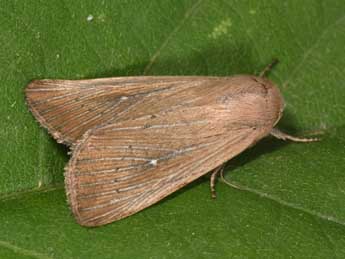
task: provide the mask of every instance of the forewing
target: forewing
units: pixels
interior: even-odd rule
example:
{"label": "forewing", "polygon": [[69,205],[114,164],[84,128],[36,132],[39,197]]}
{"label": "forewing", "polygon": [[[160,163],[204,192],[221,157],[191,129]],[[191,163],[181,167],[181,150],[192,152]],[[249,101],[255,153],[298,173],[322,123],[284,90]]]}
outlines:
{"label": "forewing", "polygon": [[[30,83],[26,89],[26,99],[29,107],[33,114],[43,127],[47,128],[50,134],[59,142],[69,145],[73,144],[88,130],[94,127],[125,119],[129,116],[134,118],[153,113],[158,109],[163,109],[172,105],[177,99],[179,104],[187,100],[180,93],[192,87],[205,84],[208,81],[206,77],[119,77],[115,78],[96,79],[86,80],[36,80]],[[159,104],[159,99],[168,97],[169,100]],[[146,109],[141,109],[144,105]]]}
{"label": "forewing", "polygon": [[[219,101],[219,96],[205,98],[204,102],[209,104],[177,108],[167,112],[159,113],[152,117],[146,117],[118,122],[87,132],[76,146],[66,173],[66,186],[70,204],[77,220],[81,225],[94,226],[106,224],[133,214],[155,203],[175,191],[230,159],[267,134],[269,129],[262,124],[253,122],[260,121],[259,114],[264,114],[266,110],[266,103],[265,98],[251,98],[252,93],[248,94],[244,91],[236,98],[224,104],[223,100]],[[251,109],[256,109],[254,115],[247,112]],[[211,96],[216,95],[209,89]]]}

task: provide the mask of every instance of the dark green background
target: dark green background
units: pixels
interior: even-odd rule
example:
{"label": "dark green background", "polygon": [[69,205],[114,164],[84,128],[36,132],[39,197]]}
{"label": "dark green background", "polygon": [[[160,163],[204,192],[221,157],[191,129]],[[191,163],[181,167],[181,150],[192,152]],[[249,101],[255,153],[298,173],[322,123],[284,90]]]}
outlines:
{"label": "dark green background", "polygon": [[[0,258],[274,258],[345,258],[345,79],[345,2],[340,0],[242,1],[213,0],[165,1],[154,0],[130,1],[51,1],[24,1],[0,0],[0,217]],[[285,143],[275,139],[267,138],[229,163],[226,177],[246,189],[242,191],[231,188],[220,182],[217,186],[218,200],[211,200],[206,176],[154,206],[124,220],[99,228],[87,229],[76,224],[67,205],[63,184],[63,168],[68,159],[66,148],[58,144],[34,121],[25,104],[23,90],[30,80],[38,78],[57,78],[70,79],[134,75],[218,75],[225,76],[242,73],[257,73],[275,57],[281,60],[269,76],[279,86],[286,100],[286,113],[279,127],[298,135],[307,135],[315,130],[324,132],[321,142],[308,144]],[[91,21],[86,20],[89,15],[94,16]]]}

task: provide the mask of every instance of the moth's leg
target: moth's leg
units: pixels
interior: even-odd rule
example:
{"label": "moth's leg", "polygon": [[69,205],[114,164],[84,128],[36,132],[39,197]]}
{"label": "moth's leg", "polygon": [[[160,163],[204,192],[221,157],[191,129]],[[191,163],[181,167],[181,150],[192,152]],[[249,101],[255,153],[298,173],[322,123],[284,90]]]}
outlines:
{"label": "moth's leg", "polygon": [[224,170],[221,170],[220,173],[220,177],[223,182],[229,186],[234,188],[236,189],[243,190],[243,188],[228,181],[224,178]]}
{"label": "moth's leg", "polygon": [[260,77],[264,77],[272,70],[273,66],[277,64],[278,63],[278,59],[273,59],[271,63],[267,65],[264,69],[259,75]]}
{"label": "moth's leg", "polygon": [[229,186],[237,189],[242,190],[242,188],[241,187],[234,184],[225,180],[224,176],[224,172],[225,164],[222,165],[214,169],[212,173],[210,178],[210,182],[211,196],[213,199],[216,198],[215,184],[217,177],[218,173],[219,174],[222,181]]}
{"label": "moth's leg", "polygon": [[211,196],[214,200],[216,197],[215,184],[217,177],[218,173],[221,173],[222,174],[225,165],[224,164],[214,169],[210,177],[210,184]]}
{"label": "moth's leg", "polygon": [[286,140],[290,140],[296,142],[310,142],[319,141],[319,139],[317,138],[305,138],[295,137],[287,134],[281,131],[276,128],[273,128],[270,133],[273,136],[279,139]]}

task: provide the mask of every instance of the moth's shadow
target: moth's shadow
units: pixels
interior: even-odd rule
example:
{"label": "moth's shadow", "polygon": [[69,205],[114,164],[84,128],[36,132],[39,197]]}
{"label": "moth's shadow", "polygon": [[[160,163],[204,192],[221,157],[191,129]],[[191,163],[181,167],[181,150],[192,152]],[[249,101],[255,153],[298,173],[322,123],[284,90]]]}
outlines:
{"label": "moth's shadow", "polygon": [[[226,168],[229,174],[231,170],[235,169],[244,165],[245,164],[257,159],[261,156],[270,153],[272,153],[281,148],[292,143],[288,140],[286,141],[280,140],[272,136],[267,136],[258,142],[256,145],[240,154],[226,163]],[[284,114],[279,123],[277,127],[284,132],[289,134],[298,136],[297,129],[292,125],[296,124],[296,120],[294,115],[288,112],[284,112]]]}
{"label": "moth's shadow", "polygon": [[86,78],[117,77],[121,76],[164,75],[185,75],[220,76],[231,76],[237,74],[259,74],[267,64],[269,64],[272,60],[267,60],[262,63],[258,62],[257,57],[253,55],[252,46],[245,42],[240,43],[226,42],[215,42],[210,46],[197,48],[188,50],[188,54],[183,56],[170,56],[165,53],[160,55],[153,61],[151,56],[145,61],[129,65],[123,68],[114,67],[100,73],[93,73],[87,74]]}
{"label": "moth's shadow", "polygon": [[[256,145],[240,154],[232,159],[226,162],[225,174],[231,174],[234,169],[240,168],[244,165],[258,159],[262,156],[276,151],[285,146],[290,144],[292,142],[277,139],[272,136],[268,136],[263,139],[259,141]],[[159,204],[174,198],[193,188],[210,180],[210,172],[204,176],[189,184],[183,188],[173,193],[158,203]],[[297,130],[293,126],[295,118],[291,113],[287,112],[283,117],[278,125],[281,130],[290,134],[296,134]],[[211,192],[210,194],[210,200],[211,198]]]}

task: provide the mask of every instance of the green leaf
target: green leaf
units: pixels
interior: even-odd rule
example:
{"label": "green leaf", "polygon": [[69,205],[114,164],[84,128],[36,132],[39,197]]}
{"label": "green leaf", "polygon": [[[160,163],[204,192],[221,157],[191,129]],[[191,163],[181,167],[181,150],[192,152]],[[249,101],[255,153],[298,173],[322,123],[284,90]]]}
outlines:
{"label": "green leaf", "polygon": [[[345,68],[344,48],[345,42],[345,2],[337,0],[326,1],[221,1],[215,0],[143,1],[20,1],[0,0],[0,58],[2,62],[0,69],[0,143],[0,258],[256,258],[345,258],[345,252],[345,102],[344,80]],[[23,90],[30,80],[40,78],[59,78],[68,79],[136,75],[214,75],[227,76],[241,73],[258,74],[274,58],[281,60],[269,77],[279,86],[286,100],[286,111],[278,127],[296,135],[307,135],[315,131],[323,131],[320,142],[304,144],[284,142],[271,138],[265,139],[228,163],[226,179],[239,186],[244,190],[232,189],[220,181],[217,185],[217,200],[211,200],[206,176],[155,205],[133,216],[103,227],[88,229],[76,224],[67,204],[63,184],[63,168],[68,160],[67,148],[58,144],[34,121],[25,104]]]}

